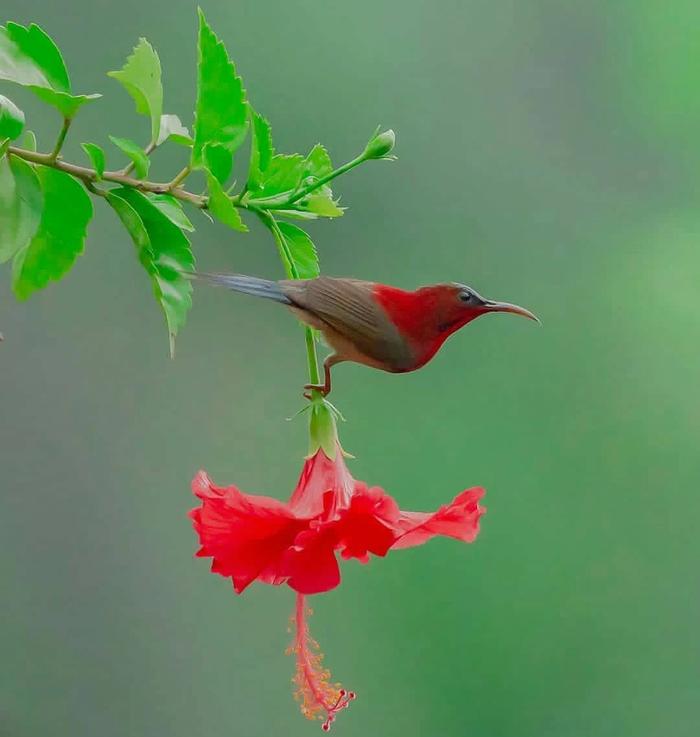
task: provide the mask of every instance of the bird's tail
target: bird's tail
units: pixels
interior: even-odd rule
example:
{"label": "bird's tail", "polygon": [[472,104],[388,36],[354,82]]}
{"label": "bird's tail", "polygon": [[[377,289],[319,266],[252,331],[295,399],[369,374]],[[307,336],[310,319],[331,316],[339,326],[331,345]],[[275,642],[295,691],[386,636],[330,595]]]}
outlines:
{"label": "bird's tail", "polygon": [[278,283],[274,281],[238,274],[183,272],[189,278],[206,282],[212,285],[224,287],[231,290],[275,301],[288,305],[292,302],[282,291]]}

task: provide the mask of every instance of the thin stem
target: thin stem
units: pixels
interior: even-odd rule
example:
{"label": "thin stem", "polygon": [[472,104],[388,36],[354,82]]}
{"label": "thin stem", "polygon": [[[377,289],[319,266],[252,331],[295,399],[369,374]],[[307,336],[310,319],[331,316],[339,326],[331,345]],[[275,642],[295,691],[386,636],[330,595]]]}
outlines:
{"label": "thin stem", "polygon": [[321,178],[298,191],[286,201],[287,205],[292,204],[330,181],[347,172],[364,162],[365,158],[363,153],[361,155],[343,165]]}
{"label": "thin stem", "polygon": [[53,150],[49,155],[51,161],[55,162],[58,158],[64,143],[72,122],[72,118],[64,118],[62,127]]}
{"label": "thin stem", "polygon": [[[279,250],[286,276],[290,279],[299,280],[299,275],[285,238],[273,216],[263,211],[256,211],[261,220],[272,232]],[[306,325],[305,330],[305,339],[310,383],[315,384],[320,383],[319,367],[315,341],[312,329]],[[315,389],[313,394],[320,398],[320,393]]]}
{"label": "thin stem", "polygon": [[268,210],[283,210],[322,186],[341,175],[349,171],[365,161],[364,153],[336,169],[325,176],[287,196],[283,195],[273,195],[268,197],[257,198],[248,200],[244,206],[241,202],[244,192],[232,198],[232,203],[236,206]]}
{"label": "thin stem", "polygon": [[[144,150],[145,156],[150,156],[157,147],[157,143],[151,142]],[[135,162],[131,161],[128,165],[121,170],[122,175],[127,175],[131,173],[135,167]]]}
{"label": "thin stem", "polygon": [[[207,208],[207,198],[179,188],[171,190],[171,183],[160,183],[138,180],[117,171],[105,171],[102,180],[135,188],[141,191],[159,194],[169,193],[176,198],[200,208]],[[40,153],[11,146],[7,149],[9,153],[30,162],[50,167],[67,173],[85,182],[93,183],[98,181],[97,173],[92,169],[68,163],[58,159],[53,159],[51,154]]]}
{"label": "thin stem", "polygon": [[170,183],[169,188],[171,191],[177,189],[182,182],[188,177],[192,170],[189,164],[183,168]]}

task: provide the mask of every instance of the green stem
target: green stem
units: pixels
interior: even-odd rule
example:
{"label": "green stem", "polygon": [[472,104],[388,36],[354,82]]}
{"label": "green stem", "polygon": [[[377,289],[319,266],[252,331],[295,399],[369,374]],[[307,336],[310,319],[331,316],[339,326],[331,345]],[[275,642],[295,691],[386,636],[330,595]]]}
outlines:
{"label": "green stem", "polygon": [[190,165],[186,165],[179,173],[170,183],[169,188],[171,191],[177,189],[182,182],[188,177],[192,170]]}
{"label": "green stem", "polygon": [[[269,213],[262,211],[256,211],[262,221],[272,232],[279,250],[286,276],[290,279],[299,279],[299,275],[285,238],[276,221]],[[307,354],[307,359],[310,383],[316,384],[320,383],[320,376],[316,345],[312,329],[306,325],[305,330],[305,338]],[[312,394],[316,398],[321,398],[320,392],[314,390]]]}
{"label": "green stem", "polygon": [[232,201],[235,206],[243,206],[250,208],[269,210],[286,209],[291,205],[329,182],[354,168],[362,163],[366,160],[363,153],[325,176],[289,195],[274,195],[266,198],[252,199],[248,200],[245,205],[241,204],[242,193],[233,198]]}
{"label": "green stem", "polygon": [[49,155],[51,161],[55,162],[58,158],[64,143],[72,122],[72,118],[64,118],[62,127],[53,150]]}
{"label": "green stem", "polygon": [[292,204],[330,181],[347,172],[364,162],[365,158],[363,153],[355,158],[323,177],[301,189],[287,200],[287,205]]}

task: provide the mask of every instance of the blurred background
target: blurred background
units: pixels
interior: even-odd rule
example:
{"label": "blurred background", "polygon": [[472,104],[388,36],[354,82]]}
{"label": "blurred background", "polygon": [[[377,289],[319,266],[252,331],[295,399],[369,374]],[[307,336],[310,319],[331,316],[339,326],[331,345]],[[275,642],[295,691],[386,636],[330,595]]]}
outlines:
{"label": "blurred background", "polygon": [[[336,370],[334,398],[349,419],[340,429],[355,476],[388,489],[406,509],[433,509],[467,486],[484,485],[488,510],[478,542],[468,547],[445,539],[362,566],[345,564],[342,587],[314,601],[312,628],[336,677],[360,696],[334,727],[342,736],[683,737],[697,734],[700,681],[698,496],[700,209],[700,6],[691,0],[651,1],[386,0],[268,2],[204,0],[208,21],[227,44],[255,106],[270,118],[279,151],[305,151],[321,140],[338,164],[359,153],[377,123],[396,129],[398,163],[369,163],[337,182],[347,216],[309,226],[327,274],[379,280],[407,288],[442,280],[462,280],[491,297],[522,303],[542,316],[543,327],[505,316],[486,317],[453,338],[424,371],[398,377],[347,364]],[[305,359],[302,330],[277,306],[215,290],[196,289],[194,308],[170,361],[164,322],[131,245],[112,212],[98,201],[87,247],[69,277],[20,305],[13,300],[8,267],[0,275],[2,414],[0,433],[2,614],[0,632],[0,734],[9,737],[187,737],[192,734],[307,736],[319,728],[301,718],[291,697],[292,660],[284,655],[293,597],[289,589],[255,586],[236,598],[228,581],[208,573],[209,561],[192,559],[196,543],[187,518],[191,477],[202,466],[218,481],[285,498],[294,486],[306,445],[305,420],[284,421],[302,406]],[[40,23],[65,53],[75,92],[103,92],[106,97],[83,111],[70,135],[65,158],[83,163],[81,140],[108,146],[107,133],[146,141],[149,125],[107,71],[119,68],[140,35],[154,43],[164,67],[165,109],[190,124],[195,96],[196,2],[73,0],[69,7],[36,0],[4,0],[3,19]],[[250,235],[236,234],[191,212],[197,229],[192,241],[200,267],[281,277],[273,240],[253,221]],[[44,151],[56,139],[57,115],[4,82],[1,89],[24,109]],[[167,178],[183,165],[182,150],[158,152],[152,178]],[[111,167],[127,163],[112,149]]]}

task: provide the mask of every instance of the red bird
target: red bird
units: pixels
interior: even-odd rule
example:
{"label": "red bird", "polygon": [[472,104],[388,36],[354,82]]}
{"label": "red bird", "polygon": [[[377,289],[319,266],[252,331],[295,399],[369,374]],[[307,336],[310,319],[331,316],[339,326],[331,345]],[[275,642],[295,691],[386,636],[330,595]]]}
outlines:
{"label": "red bird", "polygon": [[405,373],[421,368],[431,359],[450,335],[481,315],[493,312],[509,312],[540,322],[531,311],[513,304],[485,299],[469,287],[456,283],[437,284],[410,291],[367,281],[322,276],[314,279],[273,281],[237,274],[190,274],[195,277],[232,290],[276,301],[287,306],[304,323],[320,331],[333,351],[324,361],[324,385],[309,384],[304,388],[319,390],[325,397],[331,390],[331,368],[338,363],[351,361],[393,373]]}

